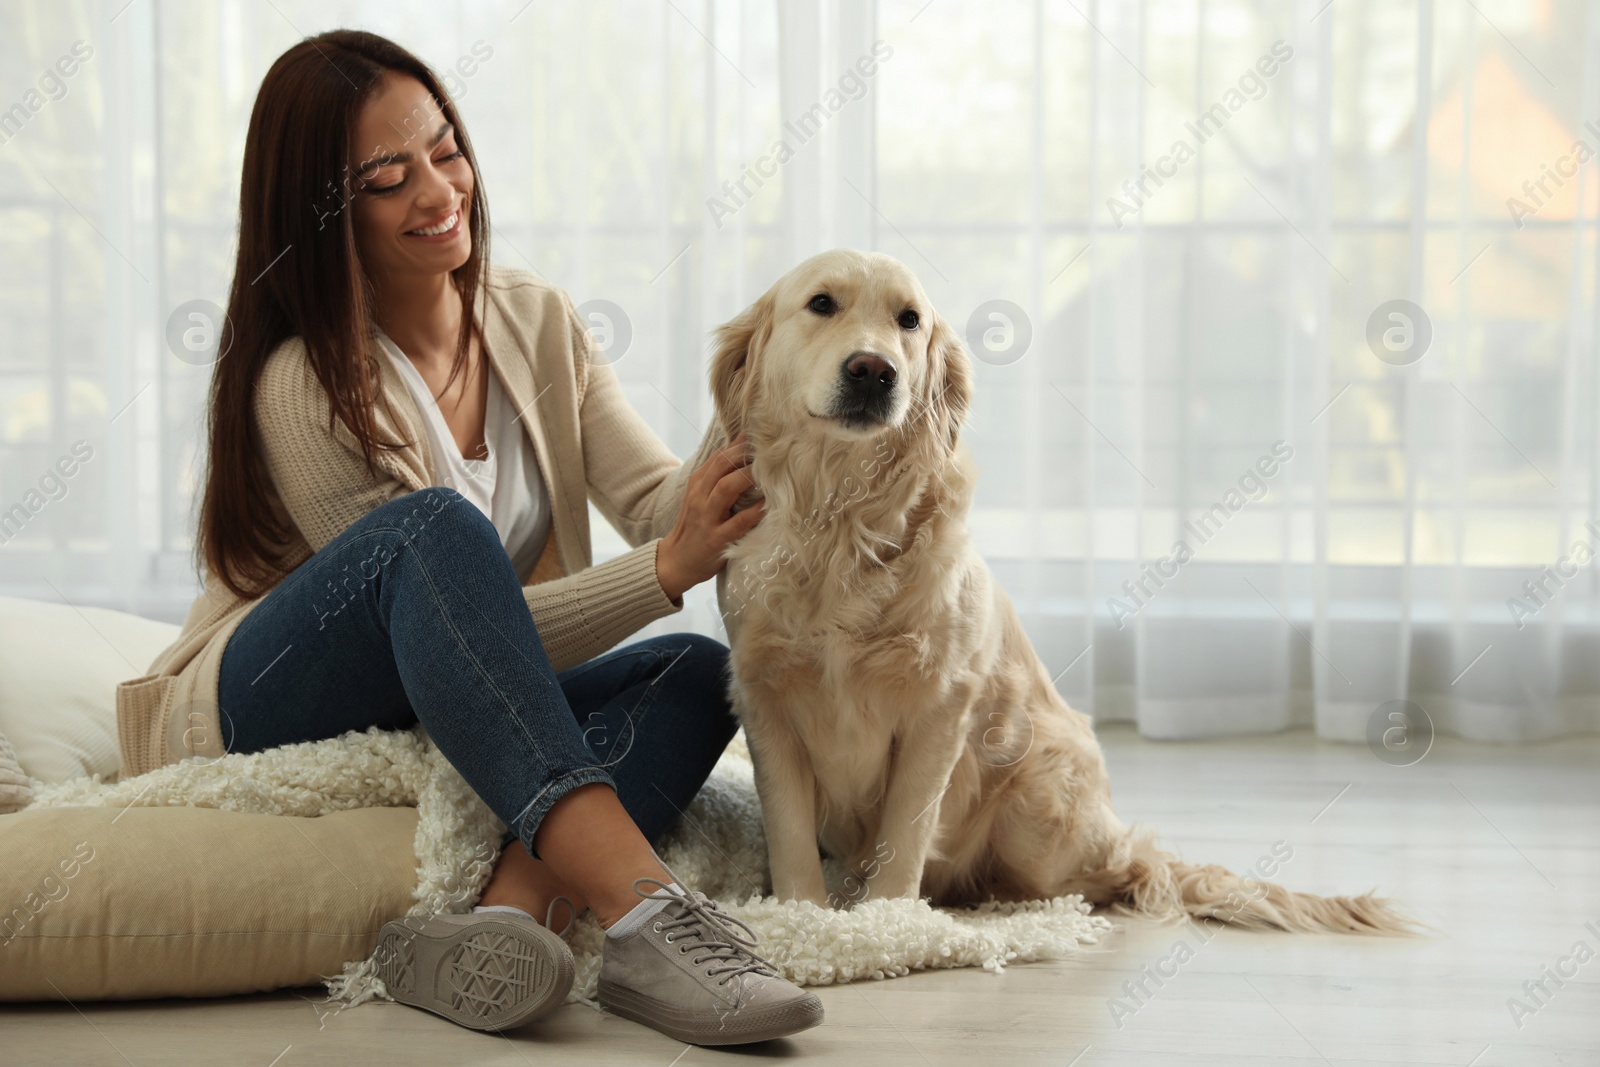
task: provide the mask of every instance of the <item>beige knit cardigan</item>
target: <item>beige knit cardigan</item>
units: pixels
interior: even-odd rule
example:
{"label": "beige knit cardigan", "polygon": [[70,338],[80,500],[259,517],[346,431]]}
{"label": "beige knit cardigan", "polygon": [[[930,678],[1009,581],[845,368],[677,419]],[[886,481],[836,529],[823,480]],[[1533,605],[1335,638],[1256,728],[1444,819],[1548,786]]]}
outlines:
{"label": "beige knit cardigan", "polygon": [[[478,305],[488,355],[530,436],[552,507],[551,537],[522,581],[523,593],[547,653],[557,671],[587,660],[683,605],[667,597],[654,570],[657,544],[674,522],[688,472],[628,403],[612,368],[591,350],[590,335],[567,294],[526,271],[491,268]],[[413,443],[400,451],[378,453],[370,473],[354,436],[340,420],[330,429],[330,404],[297,337],[276,348],[261,371],[253,404],[260,444],[271,477],[273,505],[288,516],[296,532],[274,585],[361,516],[392,498],[436,484],[421,414],[391,362],[369,351],[380,373],[381,393],[373,414],[381,436]],[[241,599],[209,574],[175,642],[153,661],[146,675],[118,684],[115,700],[124,778],[192,756],[215,757],[226,753],[218,712],[218,675],[223,652],[233,631],[260,599]],[[597,566],[593,566],[587,506],[589,499],[634,548]]]}

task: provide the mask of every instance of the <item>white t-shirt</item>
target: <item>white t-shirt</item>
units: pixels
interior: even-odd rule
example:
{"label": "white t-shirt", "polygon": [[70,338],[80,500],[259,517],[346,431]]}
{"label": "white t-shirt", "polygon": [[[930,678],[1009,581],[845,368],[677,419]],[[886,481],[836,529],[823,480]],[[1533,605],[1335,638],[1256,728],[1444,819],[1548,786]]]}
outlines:
{"label": "white t-shirt", "polygon": [[489,373],[484,431],[488,454],[480,459],[464,458],[429,388],[412,362],[382,330],[376,331],[381,347],[393,361],[423,416],[437,483],[460,492],[491,520],[519,576],[530,571],[546,541],[551,521],[549,500],[532,445],[498,376],[484,356]]}

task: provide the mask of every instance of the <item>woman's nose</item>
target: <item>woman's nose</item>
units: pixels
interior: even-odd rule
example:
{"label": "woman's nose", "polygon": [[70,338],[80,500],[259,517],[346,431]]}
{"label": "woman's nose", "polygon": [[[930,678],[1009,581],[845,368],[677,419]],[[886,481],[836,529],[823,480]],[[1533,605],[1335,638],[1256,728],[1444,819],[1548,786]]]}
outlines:
{"label": "woman's nose", "polygon": [[455,202],[458,192],[442,171],[430,165],[423,174],[419,183],[417,202],[418,207],[429,209],[448,207]]}

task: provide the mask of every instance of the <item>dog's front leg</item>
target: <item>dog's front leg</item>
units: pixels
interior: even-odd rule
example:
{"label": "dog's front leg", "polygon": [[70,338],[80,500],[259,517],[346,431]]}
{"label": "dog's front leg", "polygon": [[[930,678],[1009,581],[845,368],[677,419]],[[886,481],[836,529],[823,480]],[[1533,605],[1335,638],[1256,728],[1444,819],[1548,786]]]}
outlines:
{"label": "dog's front leg", "polygon": [[884,897],[914,897],[920,894],[922,875],[937,831],[940,804],[965,744],[971,713],[971,697],[969,691],[961,695],[954,710],[931,716],[896,738],[894,761],[879,825],[879,836],[873,855],[863,858],[867,868],[855,874],[866,877],[861,899]]}
{"label": "dog's front leg", "polygon": [[818,845],[815,776],[803,747],[793,736],[772,736],[746,722],[746,732],[762,809],[774,894],[780,900],[807,900],[819,905],[827,905],[827,894]]}

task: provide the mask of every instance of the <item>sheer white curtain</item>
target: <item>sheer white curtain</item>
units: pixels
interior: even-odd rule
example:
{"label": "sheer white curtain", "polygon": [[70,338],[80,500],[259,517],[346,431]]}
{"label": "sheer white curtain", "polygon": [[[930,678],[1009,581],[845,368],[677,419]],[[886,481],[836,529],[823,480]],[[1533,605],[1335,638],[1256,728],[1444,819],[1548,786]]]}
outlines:
{"label": "sheer white curtain", "polygon": [[[830,4],[784,5],[780,116],[802,115],[872,37],[894,47],[872,86],[871,128],[840,124],[784,189],[793,251],[856,242],[893,252],[912,266],[979,353],[979,400],[969,440],[986,473],[973,525],[1068,698],[1102,718],[1133,718],[1149,736],[1192,737],[1313,723],[1323,736],[1355,740],[1391,725],[1391,702],[1408,700],[1439,728],[1487,739],[1535,738],[1595,729],[1600,701],[1583,649],[1593,647],[1594,572],[1577,559],[1595,494],[1593,334],[1595,184],[1573,151],[1595,109],[1593,6],[1313,3],[879,4],[869,24]],[[1546,166],[1565,176],[1528,194]]]}
{"label": "sheer white curtain", "polygon": [[[269,62],[302,35],[356,25],[393,37],[450,74],[490,192],[494,260],[535,270],[571,291],[607,342],[631,400],[680,455],[691,452],[710,413],[703,371],[708,334],[807,253],[839,244],[881,249],[906,261],[977,354],[977,404],[967,439],[984,472],[972,527],[1067,699],[1101,719],[1134,719],[1149,737],[1189,737],[1313,724],[1321,736],[1357,740],[1406,700],[1442,729],[1489,740],[1540,738],[1600,729],[1597,602],[1600,380],[1595,373],[1600,206],[1600,11],[1592,1],[1451,3],[1038,0],[1028,3],[697,0],[573,3],[44,1],[17,6],[0,109],[0,514],[16,516],[0,533],[0,592],[180,616],[196,586],[188,561],[207,369],[175,356],[168,323],[187,300],[222,300],[229,276],[244,125]],[[705,592],[667,626],[718,630]],[[80,440],[93,454],[69,477],[50,474]]]}

